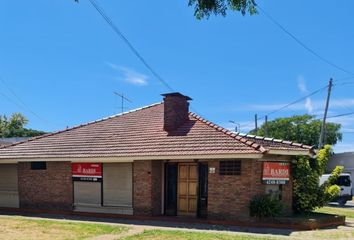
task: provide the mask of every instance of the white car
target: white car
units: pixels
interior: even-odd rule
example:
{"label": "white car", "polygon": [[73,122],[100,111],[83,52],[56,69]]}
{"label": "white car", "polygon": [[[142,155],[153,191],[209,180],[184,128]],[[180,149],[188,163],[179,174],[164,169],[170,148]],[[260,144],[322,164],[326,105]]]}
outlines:
{"label": "white car", "polygon": [[[340,187],[341,191],[339,195],[334,201],[338,202],[340,206],[344,206],[345,205],[347,201],[352,200],[352,186],[351,175],[348,173],[342,173],[337,180],[336,185],[338,185]],[[320,177],[320,185],[322,185],[330,176],[330,174],[325,174]]]}

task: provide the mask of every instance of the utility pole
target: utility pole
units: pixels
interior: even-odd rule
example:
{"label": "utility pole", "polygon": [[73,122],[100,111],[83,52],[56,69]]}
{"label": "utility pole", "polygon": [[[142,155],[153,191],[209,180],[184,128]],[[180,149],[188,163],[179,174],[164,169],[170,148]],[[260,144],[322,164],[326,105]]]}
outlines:
{"label": "utility pole", "polygon": [[122,94],[115,92],[113,92],[115,95],[121,97],[121,111],[123,114],[124,110],[124,101],[126,101],[132,103],[132,101],[125,97],[123,93]]}
{"label": "utility pole", "polygon": [[268,122],[268,117],[269,116],[265,115],[265,123],[264,127],[266,127],[264,129],[265,133],[265,137],[269,136],[268,135],[268,124],[267,126]]}
{"label": "utility pole", "polygon": [[321,149],[323,147],[324,143],[326,128],[326,122],[327,114],[329,106],[329,104],[333,82],[332,77],[329,81],[328,88],[328,92],[327,97],[324,114],[322,123],[321,128],[321,130],[319,140],[318,148]]}
{"label": "utility pole", "polygon": [[255,116],[255,131],[257,136],[258,128],[258,122],[257,124],[258,118],[256,113]]}

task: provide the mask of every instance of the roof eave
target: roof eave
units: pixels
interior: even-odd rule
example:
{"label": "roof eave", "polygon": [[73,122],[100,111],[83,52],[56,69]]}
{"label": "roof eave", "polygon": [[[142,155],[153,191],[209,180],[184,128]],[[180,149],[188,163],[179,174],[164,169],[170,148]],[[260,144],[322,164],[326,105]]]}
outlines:
{"label": "roof eave", "polygon": [[66,161],[75,162],[129,162],[143,160],[200,160],[223,159],[259,159],[263,157],[263,154],[259,153],[233,153],[229,154],[205,154],[183,155],[172,155],[150,156],[118,156],[96,157],[53,157],[47,156],[35,157],[27,156],[29,157],[6,158],[0,158],[0,164],[5,163],[32,162],[35,161],[42,161],[53,162],[57,161],[62,162]]}
{"label": "roof eave", "polygon": [[315,155],[314,151],[311,149],[296,150],[290,149],[269,149],[267,153],[267,154],[274,155],[279,155],[296,156],[305,156],[314,157]]}

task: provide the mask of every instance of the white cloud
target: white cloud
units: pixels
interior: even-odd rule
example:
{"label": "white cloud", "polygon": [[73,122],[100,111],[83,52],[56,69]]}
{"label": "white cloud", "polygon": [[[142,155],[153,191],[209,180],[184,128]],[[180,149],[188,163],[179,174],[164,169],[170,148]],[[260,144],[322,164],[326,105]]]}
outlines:
{"label": "white cloud", "polygon": [[308,92],[305,81],[304,77],[301,75],[299,75],[298,78],[298,88],[302,93],[306,93]]}
{"label": "white cloud", "polygon": [[304,107],[305,107],[308,113],[311,114],[313,111],[313,107],[311,98],[307,97],[309,98],[306,98]]}
{"label": "white cloud", "polygon": [[[328,118],[327,122],[333,122],[340,123],[342,126],[342,131],[351,131],[349,130],[343,130],[346,128],[353,128],[354,126],[354,115],[347,115],[349,116],[344,116],[333,118]],[[328,117],[332,116],[334,115],[331,115]]]}
{"label": "white cloud", "polygon": [[330,100],[330,107],[350,107],[354,106],[354,99],[332,99],[334,100]]}
{"label": "white cloud", "polygon": [[[309,94],[307,93],[309,93],[307,89],[305,80],[303,76],[301,75],[299,75],[298,78],[298,87],[301,93]],[[310,115],[313,111],[313,107],[312,102],[310,97],[307,97],[305,101],[304,107]]]}
{"label": "white cloud", "polygon": [[110,62],[106,62],[106,64],[110,67],[115,70],[120,70],[120,66],[119,66],[115,64]]}
{"label": "white cloud", "polygon": [[143,86],[148,84],[147,80],[148,78],[149,77],[145,75],[137,72],[131,69],[125,67],[121,67],[121,73],[122,71],[124,81],[131,84],[139,86]]}
{"label": "white cloud", "polygon": [[354,150],[354,142],[351,142],[347,143],[337,143],[333,148],[335,153],[348,152],[353,152]]}
{"label": "white cloud", "polygon": [[[241,107],[239,110],[246,111],[251,111],[249,110],[258,111],[272,111],[276,109],[280,108],[288,104],[289,103],[283,102],[285,103],[263,104],[252,104]],[[354,107],[354,98],[350,98],[348,99],[331,99],[330,101],[330,105],[329,107],[330,111],[335,112],[334,110],[343,109],[344,106],[349,107]],[[311,102],[312,109],[312,113],[321,112],[323,113],[325,102],[324,100],[310,100]],[[307,110],[309,108],[304,105],[305,104],[299,103],[288,107],[288,108],[284,109],[284,111],[288,110],[299,111]],[[306,100],[305,103],[306,105]]]}
{"label": "white cloud", "polygon": [[148,85],[148,76],[140,73],[130,68],[121,66],[115,64],[110,62],[106,62],[106,64],[114,70],[118,71],[121,73],[121,77],[118,78],[121,79],[124,81],[133,85],[139,86],[143,86]]}

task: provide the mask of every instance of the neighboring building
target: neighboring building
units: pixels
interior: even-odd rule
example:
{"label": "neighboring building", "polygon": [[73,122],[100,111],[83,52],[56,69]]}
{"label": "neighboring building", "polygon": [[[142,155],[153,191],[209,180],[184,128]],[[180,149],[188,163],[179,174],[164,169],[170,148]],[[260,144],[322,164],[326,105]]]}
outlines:
{"label": "neighboring building", "polygon": [[10,145],[14,143],[24,141],[30,138],[28,137],[14,137],[12,138],[0,138],[0,148],[1,146]]}
{"label": "neighboring building", "polygon": [[42,209],[84,212],[92,212],[152,216],[159,215],[205,217],[212,219],[220,219],[235,220],[249,217],[249,202],[255,195],[270,192],[277,193],[290,213],[292,202],[292,179],[290,169],[291,157],[295,155],[313,155],[313,148],[304,145],[275,139],[235,134],[202,118],[194,113],[189,113],[189,102],[190,98],[179,93],[163,94],[164,102],[61,131],[33,138],[26,141],[1,148],[0,155],[0,207],[19,207],[25,209]]}
{"label": "neighboring building", "polygon": [[351,175],[351,179],[354,179],[354,152],[343,152],[345,153],[341,153],[333,154],[330,159],[327,166],[327,171],[330,172],[337,166],[343,166],[344,168],[344,172],[352,174]]}

